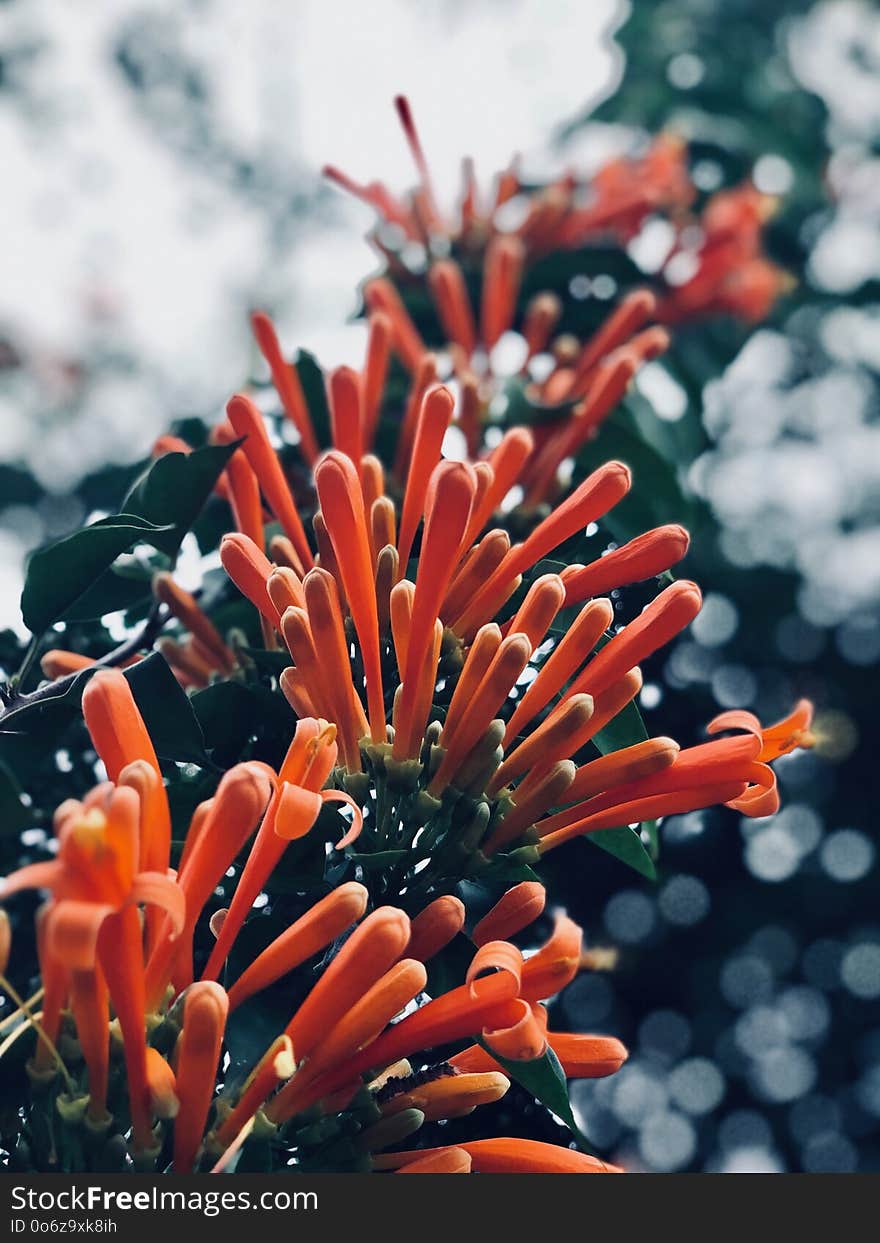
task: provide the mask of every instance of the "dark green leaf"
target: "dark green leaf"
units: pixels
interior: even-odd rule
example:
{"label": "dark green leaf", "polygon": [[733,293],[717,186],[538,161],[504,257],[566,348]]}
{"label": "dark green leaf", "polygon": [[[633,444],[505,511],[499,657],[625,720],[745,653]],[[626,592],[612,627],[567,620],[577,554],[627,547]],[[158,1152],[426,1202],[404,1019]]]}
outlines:
{"label": "dark green leaf", "polygon": [[570,1103],[565,1075],[558,1058],[549,1045],[542,1056],[526,1061],[507,1059],[502,1057],[482,1040],[480,1042],[508,1075],[534,1096],[568,1127],[582,1151],[589,1151],[588,1141],[577,1125]]}
{"label": "dark green leaf", "polygon": [[139,578],[121,574],[114,567],[105,571],[74,603],[64,614],[62,620],[69,622],[94,620],[115,612],[129,609],[138,604],[151,599],[150,578],[146,575]]}
{"label": "dark green leaf", "polygon": [[586,839],[614,856],[649,880],[656,880],[656,870],[654,864],[637,831],[627,826],[595,831],[586,835]]}
{"label": "dark green leaf", "polygon": [[245,647],[240,650],[262,671],[276,677],[292,664],[289,654],[285,651]]}
{"label": "dark green leaf", "polygon": [[504,392],[507,402],[503,415],[503,423],[508,426],[538,426],[556,423],[568,417],[576,404],[575,400],[551,405],[543,404],[533,396],[525,381],[518,376],[506,382]]}
{"label": "dark green leaf", "polygon": [[174,452],[158,457],[135,483],[126,498],[123,507],[126,512],[139,515],[151,522],[165,524],[170,528],[155,545],[171,557],[175,555],[184,536],[194,523],[227,463],[240,442],[225,445],[210,445],[199,448],[188,454]]}
{"label": "dark green leaf", "polygon": [[299,349],[295,364],[319,447],[326,448],[332,445],[332,439],[329,408],[323,370],[313,355],[307,351]]}
{"label": "dark green leaf", "polygon": [[120,555],[139,542],[147,542],[155,545],[166,536],[168,528],[156,524],[141,515],[126,512],[102,519],[32,554],[28,562],[25,583],[21,599],[21,610],[26,625],[35,634],[41,633],[75,604]]}
{"label": "dark green leaf", "polygon": [[642,717],[635,702],[630,702],[592,739],[600,752],[604,755],[635,745],[646,740],[648,736]]}
{"label": "dark green leaf", "polygon": [[236,682],[217,682],[193,695],[192,706],[201,728],[206,746],[211,750],[218,748],[235,753],[239,752],[256,726],[257,704],[247,688]]}
{"label": "dark green leaf", "polygon": [[685,496],[678,479],[677,468],[649,444],[626,411],[619,410],[604,424],[600,435],[580,452],[576,461],[575,483],[610,459],[619,459],[631,468],[633,476],[633,486],[629,493],[603,520],[603,524],[618,541],[627,541],[655,526],[670,523],[688,523],[692,517],[693,505]]}
{"label": "dark green leaf", "polygon": [[164,759],[182,763],[192,763],[202,766],[210,765],[201,728],[190,700],[160,653],[153,653],[145,659],[130,667],[125,673],[158,755]]}

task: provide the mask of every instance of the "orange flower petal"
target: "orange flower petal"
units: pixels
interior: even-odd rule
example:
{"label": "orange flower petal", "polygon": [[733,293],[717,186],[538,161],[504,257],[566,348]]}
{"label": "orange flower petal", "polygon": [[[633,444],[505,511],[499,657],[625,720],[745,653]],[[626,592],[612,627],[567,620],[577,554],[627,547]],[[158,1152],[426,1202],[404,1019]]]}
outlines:
{"label": "orange flower petal", "polygon": [[423,962],[427,962],[449,943],[463,929],[465,917],[465,908],[461,900],[452,895],[444,895],[430,902],[412,921],[410,941],[407,947],[408,956]]}
{"label": "orange flower petal", "polygon": [[323,516],[331,539],[360,644],[365,673],[371,738],[375,743],[385,740],[385,716],[375,583],[362,495],[354,467],[345,455],[330,451],[321,461],[314,474]]}
{"label": "orange flower petal", "polygon": [[619,678],[667,643],[691,623],[701,608],[702,598],[699,588],[694,583],[680,579],[666,588],[647,605],[640,615],[631,622],[598,652],[569,690],[568,695],[584,691],[595,697],[608,688]]}
{"label": "orange flower petal", "polygon": [[106,768],[110,781],[116,781],[122,769],[134,760],[145,760],[159,773],[161,772],[153,745],[125,676],[118,669],[99,669],[91,678],[85,688],[82,698],[83,715],[94,745]]}
{"label": "orange flower petal", "polygon": [[481,946],[492,940],[505,940],[535,921],[542,914],[546,900],[546,891],[543,885],[537,882],[524,881],[508,890],[502,897],[474,927],[471,936],[476,946]]}
{"label": "orange flower petal", "polygon": [[454,405],[452,396],[447,388],[440,386],[427,390],[420,403],[415,425],[412,452],[408,469],[397,544],[401,566],[406,567],[418,527],[424,513],[429,479],[441,458],[441,446],[451,420]]}
{"label": "orange flower petal", "polygon": [[226,405],[227,415],[237,435],[244,438],[242,447],[272,510],[286,534],[293,544],[304,570],[311,568],[313,558],[297,508],[278,458],[269,440],[262,414],[250,399],[242,394],[235,394]]}
{"label": "orange flower petal", "polygon": [[400,1166],[395,1172],[401,1174],[454,1174],[471,1172],[471,1156],[463,1149],[456,1146],[434,1150],[427,1155],[423,1155],[417,1152],[413,1154],[415,1159]]}
{"label": "orange flower petal", "polygon": [[314,464],[319,451],[297,369],[286,362],[274,326],[266,314],[258,311],[251,316],[253,332],[259,348],[270,368],[274,385],[287,415],[299,432],[303,455],[310,464]]}
{"label": "orange flower petal", "polygon": [[492,1030],[484,1029],[483,1038],[491,1050],[501,1057],[513,1061],[531,1061],[541,1056],[547,1048],[547,1041],[544,1030],[536,1018],[527,1002],[520,1000],[521,1014],[516,1022],[506,1027]]}
{"label": "orange flower petal", "polygon": [[646,532],[581,569],[563,573],[566,607],[606,593],[621,586],[645,580],[662,573],[684,557],[689,547],[689,534],[682,526],[668,525]]}
{"label": "orange flower petal", "polygon": [[280,625],[280,616],[268,593],[268,581],[274,568],[259,547],[244,534],[228,534],[223,536],[220,546],[220,558],[226,572],[241,592],[274,628]]}
{"label": "orange flower petal", "polygon": [[173,1168],[175,1173],[191,1173],[197,1156],[214,1092],[216,1071],[220,1055],[228,1010],[227,995],[221,986],[212,982],[200,982],[190,986],[184,1000],[182,1029],[176,1052],[177,1093],[180,1104],[174,1128],[174,1149]]}
{"label": "orange flower petal", "polygon": [[357,882],[347,882],[323,898],[279,935],[247,968],[231,988],[229,994],[230,1009],[234,1009],[255,993],[268,986],[323,949],[354,924],[365,913],[368,897],[367,890]]}
{"label": "orange flower petal", "polygon": [[362,995],[389,969],[405,949],[410,933],[409,919],[403,912],[391,907],[379,907],[355,930],[323,973],[286,1028],[299,1060],[309,1056],[317,1044]]}

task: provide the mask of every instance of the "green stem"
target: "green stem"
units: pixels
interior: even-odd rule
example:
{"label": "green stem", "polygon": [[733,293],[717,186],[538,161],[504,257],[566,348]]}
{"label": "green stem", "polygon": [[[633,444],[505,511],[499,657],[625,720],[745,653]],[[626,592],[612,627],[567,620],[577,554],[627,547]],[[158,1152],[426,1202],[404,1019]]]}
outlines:
{"label": "green stem", "polygon": [[68,1092],[71,1097],[75,1094],[75,1085],[54,1043],[49,1037],[45,1030],[30,1008],[27,1002],[23,1000],[17,991],[4,975],[0,972],[0,985],[26,1017],[28,1021],[53,1055],[64,1080]]}

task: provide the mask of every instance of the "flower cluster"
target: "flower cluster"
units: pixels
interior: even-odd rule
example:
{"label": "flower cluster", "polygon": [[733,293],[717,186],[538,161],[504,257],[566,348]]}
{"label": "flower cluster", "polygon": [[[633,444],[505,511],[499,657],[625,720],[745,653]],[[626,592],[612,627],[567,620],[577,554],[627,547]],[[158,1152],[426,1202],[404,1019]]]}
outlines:
{"label": "flower cluster", "polygon": [[[688,553],[688,531],[668,522],[591,557],[584,533],[600,528],[633,488],[630,467],[616,460],[586,472],[578,464],[642,366],[669,347],[669,323],[714,309],[758,316],[779,289],[780,274],[759,256],[766,201],[749,186],[713,198],[705,207],[690,277],[627,291],[602,324],[582,337],[559,332],[564,306],[551,290],[523,299],[524,276],[546,253],[609,237],[626,242],[660,209],[683,223],[694,199],[681,144],[662,137],[640,161],[615,160],[582,188],[574,178],[528,193],[512,168],[500,178],[492,205],[482,207],[470,169],[457,224],[443,220],[407,104],[397,103],[421,178],[414,195],[398,201],[383,186],[353,187],[407,245],[418,244],[442,342],[431,350],[410,306],[414,270],[379,228],[388,271],[366,284],[367,344],[361,368],[339,367],[308,387],[261,311],[251,321],[283,413],[273,425],[254,389],[234,395],[209,438],[225,455],[212,480],[232,519],[217,551],[226,577],[219,592],[185,591],[168,559],[152,575],[158,649],[187,691],[257,681],[285,722],[284,748],[266,758],[253,736],[191,815],[173,807],[174,771],[160,760],[125,673],[60,648],[42,654],[45,677],[82,679],[84,723],[108,779],[56,809],[53,853],[7,877],[2,896],[35,887],[50,895],[37,916],[42,1010],[23,1000],[0,1054],[30,1035],[32,1100],[21,1137],[38,1168],[110,1169],[114,1160],[174,1171],[244,1167],[417,1172],[603,1172],[614,1168],[580,1150],[497,1136],[436,1147],[422,1128],[498,1100],[526,1066],[555,1082],[614,1073],[627,1054],[615,1038],[550,1031],[545,1005],[596,960],[583,952],[581,930],[562,912],[541,944],[545,892],[537,871],[546,852],[594,833],[620,855],[643,849],[640,825],[719,804],[762,818],[779,806],[773,760],[812,741],[809,702],[769,729],[747,712],[722,713],[695,747],[646,734],[636,708],[642,665],[692,623],[702,604],[698,585],[670,573]],[[280,981],[290,985],[289,1015],[247,1066],[227,1056],[240,1007],[259,1006]],[[272,899],[280,877],[290,882],[301,906],[254,955],[242,949],[256,911]],[[620,625],[614,607],[622,589],[660,579],[659,589],[639,615]],[[194,450],[170,434],[155,444],[156,465]],[[225,620],[231,603],[263,639],[258,650]],[[502,228],[502,213],[524,198],[520,224]],[[127,646],[116,664],[138,664],[145,655]],[[297,870],[307,849],[318,863],[307,878]]]}
{"label": "flower cluster", "polygon": [[[44,1091],[63,1074],[56,1126],[82,1130],[98,1169],[111,1137],[131,1128],[131,1156],[142,1169],[169,1164],[178,1173],[199,1165],[224,1170],[251,1136],[305,1167],[402,1168],[427,1172],[493,1170],[602,1172],[612,1167],[583,1154],[518,1140],[490,1139],[448,1150],[384,1152],[416,1134],[424,1122],[459,1117],[504,1095],[510,1083],[495,1057],[528,1062],[552,1049],[569,1078],[612,1074],[627,1056],[619,1040],[549,1031],[542,1001],[566,987],[581,966],[581,929],[561,916],[551,937],[527,959],[508,939],[541,916],[546,896],[540,884],[517,884],[470,930],[471,960],[462,985],[432,999],[426,998],[427,963],[466,928],[466,907],[452,894],[435,898],[412,917],[395,905],[369,906],[369,891],[356,881],[336,886],[281,932],[226,989],[217,982],[255,893],[288,843],[312,831],[324,801],[350,799],[323,787],[338,758],[334,726],[303,717],[279,772],[251,762],[227,771],[212,799],[195,809],[175,871],[170,869],[169,807],[150,740],[123,674],[107,670],[95,674],[84,695],[85,718],[110,780],[57,809],[57,858],[22,868],[4,881],[3,897],[37,886],[50,894],[38,917],[43,1003],[29,1075]],[[228,1016],[275,982],[299,969],[306,982],[303,999],[242,1082],[227,1081],[219,1064]],[[209,921],[215,947],[198,971],[194,968],[193,937],[210,898],[234,859],[246,855],[232,904]],[[467,1046],[449,1060],[431,1064],[426,1052],[478,1036],[483,1044]],[[360,812],[354,807],[354,824],[335,848],[342,851],[360,830]],[[121,1041],[125,1081],[114,1074],[116,1030]],[[333,945],[338,950],[321,973],[307,968]]]}
{"label": "flower cluster", "polygon": [[[472,161],[464,160],[461,194],[454,214],[443,213],[408,100],[399,96],[394,104],[419,177],[415,190],[399,198],[380,182],[359,183],[334,166],[325,167],[325,177],[374,209],[379,222],[370,237],[394,282],[409,298],[428,285],[440,320],[451,340],[458,341],[455,323],[473,336],[473,323],[456,318],[466,277],[483,268],[483,345],[493,346],[494,306],[486,297],[486,279],[501,272],[509,286],[518,282],[525,266],[538,264],[549,254],[612,244],[624,247],[635,239],[648,221],[660,219],[669,226],[670,239],[652,277],[659,296],[658,317],[669,324],[709,315],[730,314],[756,323],[767,315],[777,298],[790,287],[790,277],[763,254],[762,227],[777,205],[750,182],[712,194],[694,215],[698,191],[689,173],[687,145],[673,133],[660,134],[641,155],[614,157],[587,178],[570,169],[546,186],[535,186],[521,176],[517,159],[496,176],[489,192],[479,186]],[[523,313],[535,329],[559,318],[559,301],[537,298]],[[389,294],[367,285],[367,303],[387,300]]]}

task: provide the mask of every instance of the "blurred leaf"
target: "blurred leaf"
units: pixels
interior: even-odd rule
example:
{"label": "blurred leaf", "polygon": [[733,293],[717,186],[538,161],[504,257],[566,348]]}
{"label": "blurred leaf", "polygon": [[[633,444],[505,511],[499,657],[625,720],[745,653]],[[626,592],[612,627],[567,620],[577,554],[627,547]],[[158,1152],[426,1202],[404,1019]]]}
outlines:
{"label": "blurred leaf", "polygon": [[330,415],[323,370],[314,355],[300,348],[297,355],[295,364],[318,444],[322,449],[332,446]]}
{"label": "blurred leaf", "polygon": [[619,409],[603,426],[597,438],[582,449],[576,460],[576,480],[583,478],[610,459],[619,459],[633,471],[633,488],[603,519],[603,525],[622,543],[653,527],[669,523],[683,523],[687,525],[692,512],[692,505],[680,486],[676,468],[645,440],[625,411]]}
{"label": "blurred leaf", "polygon": [[358,865],[367,871],[377,870],[387,866],[393,866],[399,863],[411,853],[409,849],[393,849],[371,853],[364,852],[352,853],[347,853],[347,860]]}
{"label": "blurred leaf", "polygon": [[262,671],[278,678],[285,668],[291,667],[292,661],[287,651],[273,650],[258,648],[245,647],[240,650]]}
{"label": "blurred leaf", "polygon": [[27,564],[25,583],[21,599],[21,610],[26,625],[35,634],[41,633],[75,604],[119,556],[140,541],[157,544],[171,528],[157,525],[141,515],[124,512],[100,520],[32,554]]}
{"label": "blurred leaf", "polygon": [[175,555],[184,536],[194,523],[227,463],[240,442],[226,445],[208,445],[194,450],[189,454],[174,452],[156,458],[134,484],[122,505],[125,512],[135,514],[155,523],[167,524],[170,528],[155,544],[170,557]]}
{"label": "blurred leaf", "polygon": [[505,426],[541,426],[556,423],[567,418],[576,404],[576,400],[549,405],[541,403],[530,394],[528,386],[522,377],[516,376],[507,381],[504,387],[504,395],[507,401],[502,420]]}

